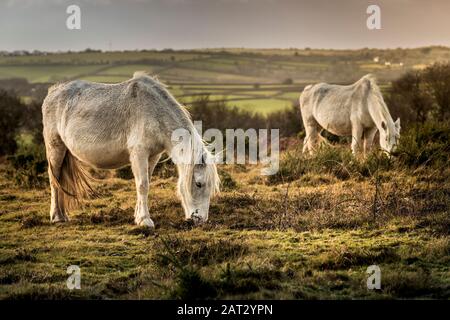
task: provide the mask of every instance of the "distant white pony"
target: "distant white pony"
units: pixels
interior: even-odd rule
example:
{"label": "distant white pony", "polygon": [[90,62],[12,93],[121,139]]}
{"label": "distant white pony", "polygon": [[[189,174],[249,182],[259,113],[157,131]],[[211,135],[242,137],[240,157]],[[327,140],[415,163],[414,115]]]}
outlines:
{"label": "distant white pony", "polygon": [[345,86],[322,83],[306,86],[300,97],[300,107],[306,134],[304,141],[303,153],[308,151],[312,154],[321,138],[320,132],[324,129],[338,136],[352,136],[352,142],[351,147],[354,155],[364,148],[364,155],[368,153],[372,145],[375,134],[379,130],[380,145],[383,150],[388,153],[395,151],[400,135],[400,118],[394,122],[384,101],[381,93],[373,76],[368,74],[353,84]]}
{"label": "distant white pony", "polygon": [[[135,179],[137,194],[137,201],[135,211],[135,223],[142,226],[155,227],[148,211],[147,199],[149,188],[149,178],[163,151],[171,154],[176,161],[179,176],[178,188],[186,218],[198,221],[206,221],[208,217],[210,198],[218,189],[219,179],[215,164],[211,161],[204,161],[211,156],[205,147],[187,112],[159,82],[143,73],[137,71],[131,80],[117,84],[103,84],[84,81],[74,81],[57,85],[50,88],[42,107],[44,128],[43,132],[49,169],[51,192],[50,218],[52,222],[68,221],[67,211],[70,205],[92,192],[87,175],[81,163],[103,169],[115,169],[130,163]],[[190,133],[191,141],[189,148],[179,148],[179,142],[173,141],[173,132],[181,129]]]}

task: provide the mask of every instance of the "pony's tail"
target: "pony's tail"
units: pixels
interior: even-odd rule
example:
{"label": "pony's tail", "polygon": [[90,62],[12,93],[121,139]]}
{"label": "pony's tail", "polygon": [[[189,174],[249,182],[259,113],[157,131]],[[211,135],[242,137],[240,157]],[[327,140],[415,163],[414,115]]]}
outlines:
{"label": "pony's tail", "polygon": [[51,172],[53,176],[53,182],[58,194],[58,200],[59,208],[63,209],[64,211],[76,208],[80,206],[82,200],[86,198],[96,196],[97,194],[91,186],[91,182],[94,180],[87,170],[78,159],[77,159],[67,150],[63,161],[59,178],[56,178],[51,167]]}

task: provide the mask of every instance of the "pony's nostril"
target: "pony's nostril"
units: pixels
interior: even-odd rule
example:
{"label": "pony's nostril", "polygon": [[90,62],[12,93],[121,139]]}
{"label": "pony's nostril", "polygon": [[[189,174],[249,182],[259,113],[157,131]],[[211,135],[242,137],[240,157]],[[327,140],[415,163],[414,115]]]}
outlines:
{"label": "pony's nostril", "polygon": [[197,209],[191,213],[191,219],[200,219],[199,214],[199,209]]}

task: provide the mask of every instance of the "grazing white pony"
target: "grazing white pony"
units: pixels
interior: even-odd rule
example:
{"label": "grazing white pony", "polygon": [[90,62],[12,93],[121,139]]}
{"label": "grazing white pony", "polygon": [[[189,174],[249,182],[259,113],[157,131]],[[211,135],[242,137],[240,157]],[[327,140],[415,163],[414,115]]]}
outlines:
{"label": "grazing white pony", "polygon": [[395,151],[400,135],[400,118],[394,122],[384,101],[381,93],[373,76],[369,74],[363,77],[354,84],[345,86],[322,83],[306,86],[300,97],[300,107],[306,134],[304,141],[303,153],[308,151],[312,154],[321,137],[320,132],[324,129],[338,136],[352,136],[352,142],[351,147],[354,155],[364,148],[364,154],[368,153],[372,145],[375,134],[379,130],[380,144],[381,148],[389,154]]}
{"label": "grazing white pony", "polygon": [[[90,178],[82,164],[102,169],[115,169],[131,163],[137,191],[137,201],[135,209],[135,224],[152,228],[154,224],[149,215],[147,199],[149,188],[149,178],[163,151],[171,154],[176,161],[179,176],[178,185],[178,193],[187,218],[200,222],[206,221],[208,217],[210,198],[219,189],[219,179],[215,164],[211,161],[206,161],[211,155],[204,145],[187,112],[159,82],[142,72],[136,72],[132,79],[118,84],[105,84],[88,82],[79,80],[56,85],[50,88],[42,107],[44,128],[43,132],[49,169],[51,192],[50,218],[52,222],[68,221],[67,211],[83,197],[93,193],[90,183]],[[189,132],[192,140],[189,148],[177,148],[178,144],[172,137],[173,131],[181,129]]]}

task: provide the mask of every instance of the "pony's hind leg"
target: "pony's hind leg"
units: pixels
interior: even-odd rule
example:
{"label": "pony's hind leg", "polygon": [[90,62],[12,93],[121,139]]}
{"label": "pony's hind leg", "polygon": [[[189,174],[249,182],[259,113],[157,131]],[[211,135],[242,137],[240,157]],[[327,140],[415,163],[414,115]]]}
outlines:
{"label": "pony's hind leg", "polygon": [[313,119],[309,120],[311,121],[304,121],[305,131],[306,135],[304,140],[303,153],[307,152],[308,150],[311,155],[312,155],[317,145],[319,144],[320,140],[320,133],[322,129],[318,123]]}
{"label": "pony's hind leg", "polygon": [[154,224],[149,214],[148,205],[149,177],[153,171],[153,170],[159,159],[159,155],[151,158],[148,157],[148,152],[136,147],[130,154],[130,161],[135,180],[137,195],[137,199],[135,211],[135,224],[142,226],[146,226],[150,228],[154,228]]}
{"label": "pony's hind leg", "polygon": [[63,162],[67,151],[66,147],[58,135],[50,136],[46,136],[44,133],[48,166],[48,172],[51,191],[51,195],[50,218],[51,222],[64,222],[69,220],[62,199],[63,197],[61,187],[59,183]]}

